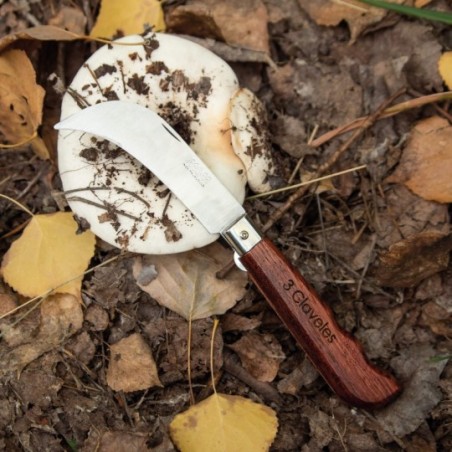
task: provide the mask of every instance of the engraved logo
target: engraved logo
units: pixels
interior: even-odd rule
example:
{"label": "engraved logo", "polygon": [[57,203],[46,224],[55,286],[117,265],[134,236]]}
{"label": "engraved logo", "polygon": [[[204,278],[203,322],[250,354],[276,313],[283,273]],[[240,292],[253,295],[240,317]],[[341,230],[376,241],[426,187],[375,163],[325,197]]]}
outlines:
{"label": "engraved logo", "polygon": [[330,322],[325,322],[314,309],[309,302],[308,296],[301,290],[295,286],[295,280],[289,279],[287,283],[283,285],[283,289],[289,292],[294,303],[299,306],[299,307],[313,325],[321,334],[324,339],[329,343],[333,343],[336,337],[328,327]]}
{"label": "engraved logo", "polygon": [[203,187],[211,180],[211,175],[206,172],[198,160],[191,158],[184,162],[183,166],[187,169],[197,182]]}

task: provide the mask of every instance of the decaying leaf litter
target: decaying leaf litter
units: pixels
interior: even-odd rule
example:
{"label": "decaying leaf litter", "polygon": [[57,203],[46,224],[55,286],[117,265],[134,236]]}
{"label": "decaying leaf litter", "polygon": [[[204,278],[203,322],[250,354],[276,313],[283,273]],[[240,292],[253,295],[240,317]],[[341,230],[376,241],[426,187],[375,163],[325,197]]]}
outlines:
{"label": "decaying leaf litter", "polygon": [[[363,4],[323,0],[318,2],[257,0],[224,2],[194,1],[164,3],[167,32],[193,36],[225,58],[239,75],[240,84],[254,91],[266,106],[274,154],[278,161],[281,185],[300,182],[317,175],[366,165],[366,169],[349,173],[305,189],[295,197],[287,193],[248,201],[246,207],[258,224],[267,225],[269,234],[329,303],[342,326],[357,336],[371,359],[396,374],[406,389],[396,402],[374,413],[350,409],[331,393],[257,292],[232,272],[217,284],[209,279],[208,290],[220,291],[229,280],[238,304],[228,298],[216,313],[221,321],[212,342],[211,313],[193,318],[189,291],[190,271],[181,294],[181,316],[159,304],[168,294],[168,283],[158,275],[182,270],[186,261],[152,262],[151,257],[124,255],[99,240],[81,289],[82,304],[73,293],[52,295],[2,320],[0,418],[2,447],[7,450],[126,450],[170,450],[187,447],[174,432],[173,416],[186,412],[192,402],[211,401],[214,382],[217,392],[267,406],[277,414],[278,431],[271,450],[448,450],[452,447],[450,342],[451,288],[449,211],[451,159],[448,150],[450,120],[447,101],[411,109],[387,119],[376,120],[389,99],[397,94],[391,105],[448,90],[447,57],[438,70],[441,54],[452,48],[449,26],[413,20],[374,9],[363,15]],[[22,64],[23,77],[8,78],[8,95],[26,109],[20,96],[32,92],[38,101],[29,106],[30,135],[2,136],[5,143],[21,146],[0,150],[0,192],[24,205],[35,215],[51,215],[67,209],[55,165],[55,136],[51,127],[58,119],[62,91],[97,45],[86,39],[98,19],[99,2],[48,2],[43,0],[29,4],[5,1],[0,6],[0,59],[6,52],[29,57],[37,77]],[[1,256],[31,227],[30,215],[1,198]],[[353,141],[348,135],[334,137],[319,147],[308,146],[309,141],[368,114],[370,119]],[[4,315],[33,296],[7,284],[9,273],[2,270],[1,311]],[[1,130],[17,131],[22,118],[2,109]],[[224,268],[230,259],[201,249],[192,261],[211,259]],[[40,138],[38,151],[46,148],[52,161],[41,160],[24,141]],[[69,249],[63,254],[61,266],[78,260]],[[433,1],[431,8],[450,11],[447,2]],[[27,28],[48,25],[68,28],[69,33],[47,28]],[[45,90],[41,119],[39,108],[41,85]],[[130,357],[130,350],[141,352],[139,364]],[[22,284],[28,284],[32,277],[23,271]],[[141,32],[144,24],[135,22],[133,32]],[[87,227],[79,222],[79,233]]]}

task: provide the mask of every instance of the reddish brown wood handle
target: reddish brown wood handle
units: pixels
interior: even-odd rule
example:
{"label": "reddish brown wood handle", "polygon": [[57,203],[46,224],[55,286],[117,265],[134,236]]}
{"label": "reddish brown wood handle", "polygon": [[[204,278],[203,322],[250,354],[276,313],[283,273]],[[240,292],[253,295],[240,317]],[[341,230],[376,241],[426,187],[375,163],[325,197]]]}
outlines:
{"label": "reddish brown wood handle", "polygon": [[368,362],[361,346],[350,334],[341,329],[335,320],[331,309],[321,301],[315,292],[298,272],[268,239],[264,239],[240,259],[253,280],[272,307],[329,385],[343,400],[354,406],[366,408],[374,408],[383,406],[395,398],[400,391],[400,387],[394,378],[378,369]]}

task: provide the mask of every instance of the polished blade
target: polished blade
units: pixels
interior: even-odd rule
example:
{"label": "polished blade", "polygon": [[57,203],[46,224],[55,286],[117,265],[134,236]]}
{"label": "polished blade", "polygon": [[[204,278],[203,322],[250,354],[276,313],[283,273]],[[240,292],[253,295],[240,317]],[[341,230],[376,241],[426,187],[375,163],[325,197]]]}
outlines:
{"label": "polished blade", "polygon": [[76,130],[92,134],[110,141],[129,153],[160,179],[185,205],[197,218],[210,233],[219,233],[227,229],[246,213],[244,209],[204,163],[165,120],[151,110],[134,103],[122,101],[109,101],[88,107],[63,120],[54,127],[59,130]]}

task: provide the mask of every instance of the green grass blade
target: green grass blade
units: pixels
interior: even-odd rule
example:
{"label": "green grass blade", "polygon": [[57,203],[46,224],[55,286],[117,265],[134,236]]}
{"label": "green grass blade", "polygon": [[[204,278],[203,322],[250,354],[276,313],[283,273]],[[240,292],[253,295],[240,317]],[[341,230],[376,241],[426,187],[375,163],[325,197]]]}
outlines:
{"label": "green grass blade", "polygon": [[393,3],[381,0],[358,0],[361,2],[373,6],[397,12],[398,13],[426,20],[440,22],[452,25],[452,13],[445,12],[441,11],[435,11],[407,6]]}

